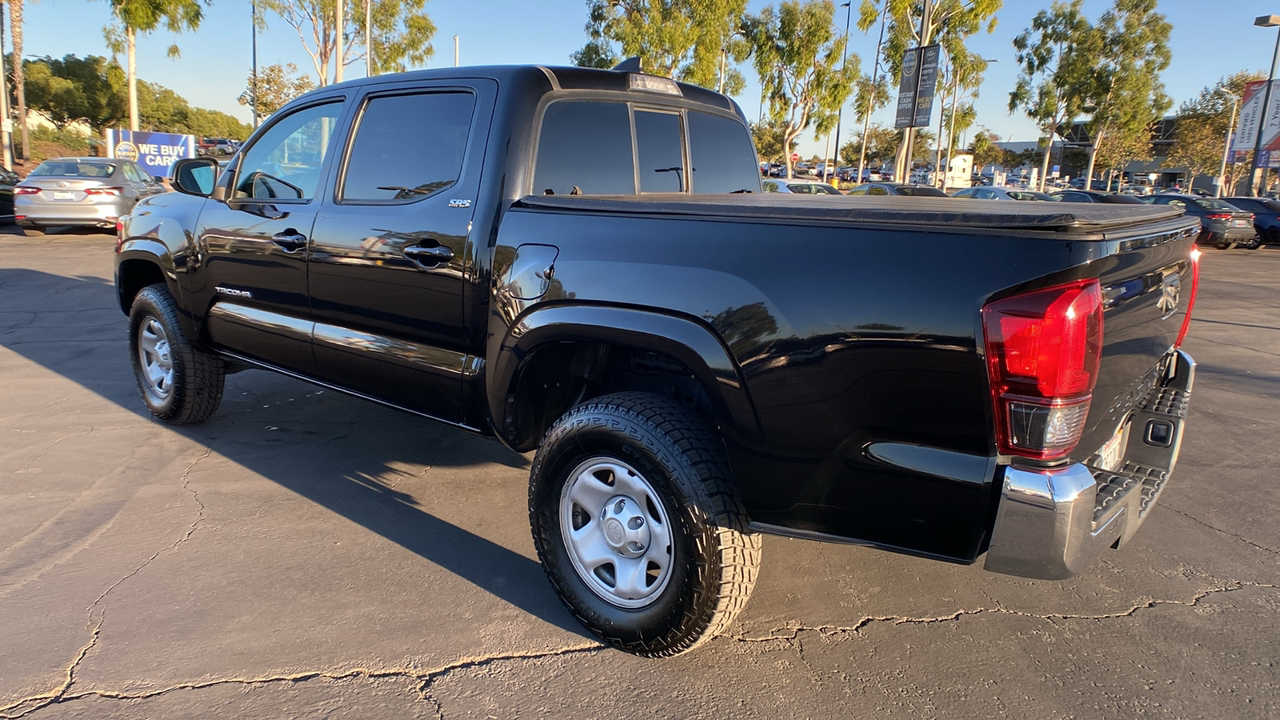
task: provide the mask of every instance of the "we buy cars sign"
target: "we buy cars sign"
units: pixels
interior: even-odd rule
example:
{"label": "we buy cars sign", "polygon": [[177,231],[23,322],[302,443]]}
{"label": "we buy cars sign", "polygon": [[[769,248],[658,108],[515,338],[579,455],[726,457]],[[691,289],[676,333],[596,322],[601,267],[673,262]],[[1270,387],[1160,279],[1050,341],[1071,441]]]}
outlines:
{"label": "we buy cars sign", "polygon": [[152,175],[167,175],[168,167],[178,159],[195,157],[195,139],[192,135],[107,129],[106,134],[107,156],[137,162]]}
{"label": "we buy cars sign", "polygon": [[[1262,150],[1280,150],[1280,79],[1273,82],[1267,110],[1264,116],[1262,107],[1267,81],[1254,81],[1246,84],[1237,127],[1231,146],[1232,150],[1238,152],[1250,152],[1254,149],[1260,127],[1262,132]],[[1270,153],[1279,163],[1280,153]]]}

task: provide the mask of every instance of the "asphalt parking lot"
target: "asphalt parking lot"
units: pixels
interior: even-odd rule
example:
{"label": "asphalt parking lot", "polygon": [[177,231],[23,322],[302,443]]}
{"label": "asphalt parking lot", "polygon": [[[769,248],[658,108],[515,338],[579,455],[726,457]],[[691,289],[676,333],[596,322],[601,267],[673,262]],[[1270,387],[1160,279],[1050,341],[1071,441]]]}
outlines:
{"label": "asphalt parking lot", "polygon": [[552,593],[537,562],[527,528],[526,481],[529,459],[483,439],[279,376],[253,371],[230,376],[222,409],[204,425],[175,429],[150,420],[138,396],[126,354],[126,319],[113,304],[111,236],[89,233],[28,238],[9,227],[0,241],[0,718],[628,718],[753,717],[1267,718],[1280,716],[1280,506],[1280,249],[1208,251],[1188,349],[1200,363],[1186,444],[1174,479],[1135,540],[1069,582],[1032,581],[856,547],[766,537],[760,581],[748,607],[726,636],[675,660],[651,661],[603,648],[584,634]]}

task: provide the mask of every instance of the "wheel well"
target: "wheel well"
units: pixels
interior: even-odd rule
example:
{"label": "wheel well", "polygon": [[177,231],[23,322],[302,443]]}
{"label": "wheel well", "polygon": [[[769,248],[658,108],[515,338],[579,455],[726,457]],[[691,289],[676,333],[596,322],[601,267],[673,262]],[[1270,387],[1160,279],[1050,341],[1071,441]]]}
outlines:
{"label": "wheel well", "polygon": [[164,274],[160,267],[154,263],[146,260],[134,259],[122,261],[117,273],[117,290],[120,307],[127,315],[130,311],[134,298],[141,289],[150,285],[165,282]]}
{"label": "wheel well", "polygon": [[707,392],[687,365],[668,355],[649,350],[594,341],[562,341],[541,347],[523,361],[507,397],[502,432],[512,446],[525,452],[536,446],[553,422],[574,406],[592,398],[623,391],[650,392],[676,401],[714,423],[714,413]]}

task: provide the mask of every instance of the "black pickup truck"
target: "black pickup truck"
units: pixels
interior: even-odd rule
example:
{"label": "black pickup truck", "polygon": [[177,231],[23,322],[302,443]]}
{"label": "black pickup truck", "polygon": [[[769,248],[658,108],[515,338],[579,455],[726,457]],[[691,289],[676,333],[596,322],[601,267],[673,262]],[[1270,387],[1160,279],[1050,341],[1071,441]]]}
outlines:
{"label": "black pickup truck", "polygon": [[721,630],[746,603],[758,571],[762,533],[862,544],[944,560],[1032,578],[1066,578],[1132,536],[1165,485],[1178,453],[1195,365],[1178,347],[1187,331],[1198,273],[1197,221],[1169,208],[888,197],[808,197],[761,194],[756,155],[739,107],[708,90],[636,73],[575,68],[495,67],[424,71],[337,84],[309,93],[273,115],[223,171],[209,158],[174,164],[174,192],[144,200],[120,223],[115,280],[142,398],[153,414],[174,425],[202,421],[219,406],[225,373],[251,367],[273,370],[496,438],[518,452],[536,450],[528,497],[535,547],[555,590],[583,625],[616,647],[648,656],[676,655]]}

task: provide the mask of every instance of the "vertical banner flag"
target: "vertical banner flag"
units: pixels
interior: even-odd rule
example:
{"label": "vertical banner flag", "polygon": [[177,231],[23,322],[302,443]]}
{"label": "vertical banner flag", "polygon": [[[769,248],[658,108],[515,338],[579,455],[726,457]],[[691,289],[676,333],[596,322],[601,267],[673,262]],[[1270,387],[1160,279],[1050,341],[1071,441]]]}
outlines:
{"label": "vertical banner flag", "polygon": [[133,161],[142,166],[151,176],[167,176],[169,166],[178,159],[195,157],[195,139],[192,135],[108,129],[106,133],[107,157]]}
{"label": "vertical banner flag", "polygon": [[895,121],[895,128],[901,128],[912,127],[915,117],[917,84],[919,79],[919,48],[910,48],[905,51],[903,58]]}
{"label": "vertical banner flag", "polygon": [[940,47],[936,43],[919,49],[921,56],[919,63],[919,77],[916,89],[916,93],[914,117],[914,127],[929,127],[938,78],[938,70],[940,58]]}

